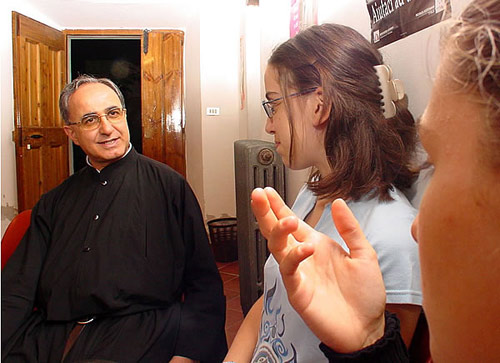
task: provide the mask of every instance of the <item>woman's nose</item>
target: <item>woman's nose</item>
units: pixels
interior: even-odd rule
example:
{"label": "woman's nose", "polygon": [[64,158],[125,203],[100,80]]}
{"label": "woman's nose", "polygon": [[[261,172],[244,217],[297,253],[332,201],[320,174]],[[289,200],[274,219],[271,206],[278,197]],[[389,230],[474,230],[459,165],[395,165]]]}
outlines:
{"label": "woman's nose", "polygon": [[411,228],[411,232],[412,236],[417,243],[418,243],[418,236],[417,232],[418,228],[418,223],[419,215],[418,213],[415,219],[412,224]]}
{"label": "woman's nose", "polygon": [[271,134],[271,135],[274,134],[274,130],[272,118],[269,118],[269,116],[266,120],[265,129],[266,133]]}

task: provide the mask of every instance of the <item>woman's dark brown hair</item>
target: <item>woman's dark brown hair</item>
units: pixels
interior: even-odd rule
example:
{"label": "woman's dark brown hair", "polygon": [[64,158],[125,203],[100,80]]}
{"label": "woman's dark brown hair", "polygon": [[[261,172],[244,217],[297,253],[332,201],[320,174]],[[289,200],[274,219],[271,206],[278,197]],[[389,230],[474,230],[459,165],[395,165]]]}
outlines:
{"label": "woman's dark brown hair", "polygon": [[[309,188],[321,198],[339,198],[357,200],[366,195],[378,197],[382,200],[390,200],[389,191],[393,186],[402,189],[410,187],[415,175],[410,166],[416,143],[416,131],[413,117],[407,108],[406,99],[396,102],[397,112],[395,117],[386,120],[383,116],[379,81],[373,66],[383,64],[383,59],[378,50],[356,31],[348,27],[335,24],[324,24],[308,28],[275,49],[267,63],[277,70],[283,94],[288,94],[292,90],[301,90],[320,86],[323,90],[323,101],[327,110],[331,105],[331,111],[327,123],[324,143],[326,153],[332,172],[328,175],[319,175],[319,171],[313,171],[308,182]],[[290,162],[292,162],[294,129],[293,120],[289,117],[292,143],[290,149]]]}

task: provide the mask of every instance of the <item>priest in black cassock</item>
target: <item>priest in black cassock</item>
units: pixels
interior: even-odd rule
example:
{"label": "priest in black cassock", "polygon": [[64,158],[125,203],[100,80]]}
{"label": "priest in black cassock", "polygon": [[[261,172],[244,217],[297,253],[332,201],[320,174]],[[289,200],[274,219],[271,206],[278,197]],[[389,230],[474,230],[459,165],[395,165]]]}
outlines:
{"label": "priest in black cassock", "polygon": [[32,211],[31,226],[2,272],[2,362],[50,362],[101,361],[124,362],[221,362],[227,350],[225,331],[225,301],[221,280],[209,245],[203,220],[197,200],[184,178],[165,165],[137,153],[131,145],[123,96],[117,86],[109,80],[80,76],[64,88],[59,99],[66,134],[86,152],[88,165],[43,196]]}

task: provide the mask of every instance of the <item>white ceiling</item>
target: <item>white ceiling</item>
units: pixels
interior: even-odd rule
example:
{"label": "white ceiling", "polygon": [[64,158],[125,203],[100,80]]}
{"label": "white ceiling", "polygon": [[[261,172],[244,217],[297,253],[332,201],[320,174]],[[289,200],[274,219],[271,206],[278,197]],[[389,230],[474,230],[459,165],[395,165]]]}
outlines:
{"label": "white ceiling", "polygon": [[[183,28],[192,21],[199,21],[199,5],[203,6],[207,1],[199,0],[21,0],[12,2],[12,6],[16,9],[16,3],[20,2],[19,11],[23,13],[23,7],[31,12],[43,14],[52,26],[60,29],[111,28]],[[221,4],[225,1],[219,0],[214,2]]]}

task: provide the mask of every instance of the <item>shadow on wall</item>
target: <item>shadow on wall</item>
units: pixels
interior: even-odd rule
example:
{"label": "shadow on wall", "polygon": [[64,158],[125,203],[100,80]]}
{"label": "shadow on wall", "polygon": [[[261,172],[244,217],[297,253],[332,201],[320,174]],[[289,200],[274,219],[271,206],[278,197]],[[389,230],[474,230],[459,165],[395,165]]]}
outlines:
{"label": "shadow on wall", "polygon": [[225,213],[221,214],[223,215],[217,216],[211,215],[209,214],[205,216],[205,220],[208,221],[218,218],[228,218],[233,217],[235,216],[231,216]]}
{"label": "shadow on wall", "polygon": [[2,205],[1,208],[1,236],[3,237],[5,231],[12,220],[18,213],[17,207],[16,209],[15,207],[7,205]]}

